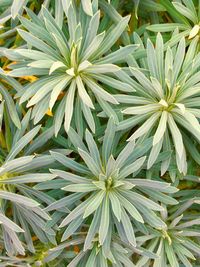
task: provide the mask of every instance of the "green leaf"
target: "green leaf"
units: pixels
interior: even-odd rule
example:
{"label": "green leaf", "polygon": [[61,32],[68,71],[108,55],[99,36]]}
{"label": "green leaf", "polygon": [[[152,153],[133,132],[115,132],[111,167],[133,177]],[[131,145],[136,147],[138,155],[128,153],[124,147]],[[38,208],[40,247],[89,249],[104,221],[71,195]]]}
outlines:
{"label": "green leaf", "polygon": [[96,83],[91,79],[89,79],[85,77],[83,78],[87,85],[93,92],[96,95],[104,100],[109,102],[113,104],[119,104],[115,98],[111,94],[107,92],[103,89]]}
{"label": "green leaf", "polygon": [[121,219],[122,223],[126,236],[127,239],[130,244],[134,247],[136,247],[136,241],[135,236],[131,222],[128,215],[127,214],[124,209],[123,207],[122,209],[122,215]]}
{"label": "green leaf", "polygon": [[168,259],[170,264],[172,265],[170,266],[179,267],[179,264],[177,258],[173,249],[172,246],[169,245],[168,241],[166,241],[164,242],[165,248],[165,249],[167,256]]}
{"label": "green leaf", "polygon": [[168,116],[168,112],[167,111],[163,111],[160,119],[159,124],[153,139],[153,146],[157,144],[162,138],[164,134],[166,129]]}
{"label": "green leaf", "polygon": [[104,137],[103,139],[102,154],[104,164],[106,165],[106,164],[108,160],[111,155],[112,151],[113,140],[115,135],[115,126],[113,120],[113,118],[111,117],[108,122]]}
{"label": "green leaf", "polygon": [[79,76],[77,76],[76,79],[76,83],[78,90],[79,95],[82,101],[89,107],[93,109],[94,109],[94,106],[90,97],[86,91],[86,90],[83,83],[82,78]]}
{"label": "green leaf", "polygon": [[93,15],[92,5],[91,0],[86,1],[82,0],[81,2],[83,7],[84,12],[88,15],[91,16]]}
{"label": "green leaf", "polygon": [[89,107],[82,102],[81,105],[84,116],[87,123],[93,133],[95,133],[95,122],[91,111]]}
{"label": "green leaf", "polygon": [[95,161],[98,166],[101,167],[101,160],[98,147],[97,146],[95,142],[91,133],[86,129],[85,136],[89,151],[90,151],[90,154]]}
{"label": "green leaf", "polygon": [[16,126],[17,127],[20,129],[21,128],[21,124],[19,119],[18,114],[16,110],[15,104],[12,98],[8,92],[8,91],[5,87],[4,88],[2,84],[0,84],[0,92],[2,95],[5,101],[6,106],[11,119]]}
{"label": "green leaf", "polygon": [[97,193],[93,198],[90,203],[85,210],[84,215],[83,213],[83,218],[89,217],[88,216],[96,211],[102,203],[103,200],[106,193],[103,191],[101,191]]}
{"label": "green leaf", "polygon": [[184,150],[184,147],[181,133],[176,124],[174,120],[172,115],[170,113],[168,116],[168,122],[170,131],[172,135],[173,140],[175,147],[176,150],[180,158],[181,158]]}
{"label": "green leaf", "polygon": [[57,52],[48,45],[42,41],[38,38],[33,35],[32,34],[20,29],[18,29],[18,31],[21,37],[29,44],[40,50],[46,54],[47,54],[53,57],[53,58],[57,58],[58,60],[62,60]]}
{"label": "green leaf", "polygon": [[39,206],[40,204],[34,200],[30,199],[30,198],[19,195],[20,194],[13,193],[6,191],[0,191],[0,198],[1,198],[12,201],[12,202],[21,204],[22,205],[32,208]]}
{"label": "green leaf", "polygon": [[2,224],[4,225],[13,231],[18,232],[24,232],[24,230],[16,224],[13,222],[8,218],[1,213],[0,214],[0,225]]}
{"label": "green leaf", "polygon": [[91,42],[87,48],[84,52],[81,59],[82,59],[82,62],[88,59],[88,60],[94,55],[95,55],[96,50],[97,50],[102,43],[105,36],[105,32],[103,32],[95,36],[93,40],[91,40]]}
{"label": "green leaf", "polygon": [[72,118],[73,114],[74,98],[76,87],[76,83],[74,79],[73,81],[72,81],[67,94],[65,106],[65,114],[64,127],[67,133],[69,131]]}
{"label": "green leaf", "polygon": [[109,217],[110,211],[109,202],[109,198],[107,195],[106,198],[104,198],[102,209],[100,225],[99,230],[99,242],[102,246],[103,244],[104,243],[107,236],[110,220],[110,215]]}
{"label": "green leaf", "polygon": [[101,171],[99,167],[94,160],[87,152],[80,149],[78,149],[78,151],[80,155],[92,173],[93,174],[97,177],[98,177],[101,172]]}
{"label": "green leaf", "polygon": [[[60,177],[70,182],[79,184],[83,182],[86,183],[90,184],[91,183],[90,179],[85,178],[81,176],[68,172],[62,170],[56,169],[50,169],[50,172],[56,176]],[[64,159],[65,161],[65,158]]]}
{"label": "green leaf", "polygon": [[14,158],[28,143],[32,141],[32,139],[36,136],[39,131],[41,127],[41,125],[39,125],[37,126],[24,135],[18,142],[16,142],[10,151],[6,159],[6,161],[13,159],[14,159]]}
{"label": "green leaf", "polygon": [[46,173],[28,173],[30,174],[26,174],[18,176],[17,176],[7,179],[4,180],[4,183],[7,184],[19,184],[32,183],[36,183],[51,180],[55,178],[56,176],[54,174]]}
{"label": "green leaf", "polygon": [[[72,77],[64,77],[63,79],[59,79],[61,80],[54,86],[56,87],[53,87],[50,98],[49,104],[49,108],[51,111],[55,103],[56,102],[59,95],[63,89],[65,89],[69,82],[70,82],[71,78]],[[70,83],[73,84],[73,83],[74,82]],[[73,100],[72,103],[73,105]],[[70,92],[70,89],[69,90]]]}
{"label": "green leaf", "polygon": [[[83,202],[74,209],[69,214],[61,223],[59,227],[63,227],[67,225],[72,221],[73,221],[78,217],[83,214],[84,214],[85,209],[90,202],[91,198],[90,196],[86,201]],[[79,196],[81,196],[80,193]]]}
{"label": "green leaf", "polygon": [[74,223],[74,221],[70,223],[64,232],[62,236],[61,241],[62,242],[69,238],[81,225],[83,221],[83,219],[81,215],[79,218],[78,217]]}
{"label": "green leaf", "polygon": [[149,113],[153,113],[151,112],[156,111],[160,109],[160,105],[158,104],[149,104],[142,106],[132,107],[126,108],[126,109],[122,111],[122,113],[127,114],[131,114],[135,115]]}
{"label": "green leaf", "polygon": [[173,31],[177,28],[179,28],[181,30],[185,30],[189,29],[189,26],[185,25],[186,24],[174,23],[164,23],[162,24],[153,24],[149,26],[146,27],[146,29],[154,32],[169,32]]}
{"label": "green leaf", "polygon": [[137,138],[143,135],[149,131],[153,126],[158,119],[161,114],[161,112],[157,112],[155,113],[148,119],[146,121],[141,127],[137,129],[128,140],[129,141],[135,140]]}
{"label": "green leaf", "polygon": [[95,65],[96,63],[100,64],[104,64],[113,63],[111,64],[117,63],[121,61],[124,61],[124,58],[128,57],[131,54],[140,46],[136,44],[137,45],[128,45],[124,47],[122,47],[116,51],[109,54],[101,59],[95,61]]}
{"label": "green leaf", "polygon": [[157,159],[162,147],[163,141],[163,136],[159,141],[159,142],[154,145],[153,146],[150,153],[147,164],[147,169],[150,169],[153,165]]}
{"label": "green leaf", "polygon": [[62,188],[62,190],[64,190],[70,192],[90,192],[95,190],[99,190],[98,189],[94,184],[85,184],[81,183],[83,184],[76,184],[68,185]]}
{"label": "green leaf", "polygon": [[94,56],[95,59],[106,53],[113,45],[119,38],[124,31],[128,25],[129,19],[130,21],[130,16],[127,16],[123,18],[118,23],[113,30],[109,32],[109,34],[105,37],[103,42],[101,46],[97,51]]}
{"label": "green leaf", "polygon": [[[99,81],[105,84],[114,88],[115,89],[126,92],[134,92],[135,90],[132,86],[124,82],[121,82],[121,81],[108,76],[103,74],[97,74],[99,75],[93,74],[92,75],[92,76],[94,79]],[[129,98],[127,97],[132,97],[134,96],[128,95],[129,96],[123,95],[120,96],[126,97]],[[115,98],[116,100],[116,96],[115,94]]]}
{"label": "green leaf", "polygon": [[86,238],[85,239],[84,246],[83,250],[85,251],[89,248],[90,248],[93,241],[93,239],[95,235],[98,231],[100,222],[101,210],[102,209],[97,209],[94,216],[88,231],[87,234]]}
{"label": "green leaf", "polygon": [[119,194],[116,195],[120,198],[119,199],[121,204],[128,212],[132,217],[132,218],[141,223],[144,223],[143,219],[141,215],[138,211],[134,206],[135,205],[130,204],[132,203],[130,202],[125,198]]}
{"label": "green leaf", "polygon": [[179,11],[179,13],[183,15],[194,23],[194,24],[198,24],[198,18],[196,14],[196,11],[195,13],[186,7],[182,4],[178,2],[172,2],[173,6]]}
{"label": "green leaf", "polygon": [[120,172],[119,177],[119,179],[125,178],[131,174],[139,170],[143,165],[146,159],[146,156],[139,158],[131,164],[130,165],[126,165]]}
{"label": "green leaf", "polygon": [[112,210],[114,214],[119,222],[121,221],[121,205],[119,200],[116,194],[114,193],[116,192],[110,192],[109,194],[109,198],[111,202]]}
{"label": "green leaf", "polygon": [[11,6],[11,14],[13,19],[15,19],[17,16],[21,8],[26,4],[27,0],[23,0],[19,1],[18,0],[14,0]]}

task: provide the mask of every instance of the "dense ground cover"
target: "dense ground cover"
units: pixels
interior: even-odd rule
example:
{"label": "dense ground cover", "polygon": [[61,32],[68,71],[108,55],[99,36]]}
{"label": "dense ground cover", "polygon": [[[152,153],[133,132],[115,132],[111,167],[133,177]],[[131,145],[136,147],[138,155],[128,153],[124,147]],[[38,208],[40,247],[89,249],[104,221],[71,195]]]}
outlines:
{"label": "dense ground cover", "polygon": [[124,1],[116,0],[107,1],[103,0],[28,0],[0,0],[0,266],[105,267],[113,266],[120,267],[196,267],[200,265],[200,168],[200,55],[199,51],[200,15],[200,0],[128,0]]}

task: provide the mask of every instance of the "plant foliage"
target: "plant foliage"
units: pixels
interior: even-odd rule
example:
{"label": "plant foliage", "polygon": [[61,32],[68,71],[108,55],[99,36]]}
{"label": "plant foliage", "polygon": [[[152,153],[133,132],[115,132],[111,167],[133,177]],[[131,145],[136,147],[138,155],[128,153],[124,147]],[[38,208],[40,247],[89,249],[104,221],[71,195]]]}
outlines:
{"label": "plant foliage", "polygon": [[194,0],[110,0],[40,0],[0,0],[0,221],[0,266],[93,267],[196,267],[200,265],[200,193],[199,189],[200,161],[200,53],[199,47],[200,22],[200,0]]}

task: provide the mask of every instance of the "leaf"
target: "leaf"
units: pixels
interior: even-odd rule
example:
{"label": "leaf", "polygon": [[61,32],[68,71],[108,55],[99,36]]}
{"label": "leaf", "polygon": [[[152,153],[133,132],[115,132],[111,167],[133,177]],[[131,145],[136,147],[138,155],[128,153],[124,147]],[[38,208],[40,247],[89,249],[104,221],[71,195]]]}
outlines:
{"label": "leaf", "polygon": [[172,134],[173,141],[175,146],[175,148],[180,158],[181,158],[184,150],[184,147],[181,133],[178,128],[171,114],[169,114],[168,117],[168,122],[171,134]]}
{"label": "leaf", "polygon": [[[65,80],[64,82],[63,76],[54,77],[56,76],[52,77],[52,80],[51,80],[45,84],[40,88],[37,91],[32,98],[28,101],[27,106],[28,107],[32,106],[36,104],[42,100],[46,97],[47,97],[50,92],[54,90],[52,89],[59,88],[55,86],[58,84],[58,83],[63,86],[64,86]],[[53,104],[51,99],[51,105]]]}
{"label": "leaf", "polygon": [[54,120],[54,125],[55,137],[57,137],[59,132],[62,125],[63,120],[65,111],[65,107],[66,97],[68,95],[65,95],[59,104],[55,113]]}
{"label": "leaf", "polygon": [[121,204],[128,212],[132,217],[132,218],[141,223],[144,223],[143,219],[141,215],[138,211],[134,206],[135,205],[130,204],[132,203],[130,202],[125,198],[119,194],[117,194],[119,198]]}
{"label": "leaf", "polygon": [[163,23],[161,24],[153,24],[149,26],[146,27],[146,29],[154,32],[169,32],[173,31],[177,28],[179,28],[181,30],[186,30],[190,27],[184,24],[176,23]]}
{"label": "leaf", "polygon": [[68,21],[69,34],[71,41],[71,42],[75,41],[75,31],[77,24],[76,12],[72,4],[72,2],[70,2],[68,9],[68,13],[66,14]]}
{"label": "leaf", "polygon": [[98,64],[100,65],[94,64],[96,65],[90,65],[86,70],[87,73],[98,74],[111,73],[118,72],[120,69],[121,68],[116,65],[112,64]]}
{"label": "leaf", "polygon": [[103,139],[102,154],[104,164],[106,165],[106,164],[108,160],[111,155],[112,151],[113,140],[115,135],[115,126],[113,120],[113,118],[111,117],[108,122],[106,130],[105,129],[105,134]]}
{"label": "leaf", "polygon": [[100,14],[100,10],[98,10],[90,20],[88,25],[84,40],[83,39],[83,44],[82,51],[80,51],[80,56],[81,58],[83,54],[88,47],[94,39],[96,36],[99,26]]}
{"label": "leaf", "polygon": [[4,88],[2,84],[0,84],[0,94],[2,94],[3,98],[4,98],[7,109],[11,119],[16,126],[16,127],[20,129],[21,128],[21,124],[19,119],[18,114],[16,110],[15,104],[12,98],[8,92],[8,91],[5,87]]}
{"label": "leaf", "polygon": [[85,201],[83,202],[74,209],[69,214],[61,223],[59,227],[63,227],[67,225],[72,221],[73,221],[78,217],[84,213],[85,209],[90,201],[91,199],[91,197],[89,198]]}
{"label": "leaf", "polygon": [[116,160],[116,168],[120,168],[123,167],[124,164],[126,164],[126,161],[132,153],[135,146],[135,142],[134,141],[130,141],[132,142],[129,142],[119,154]]}
{"label": "leaf", "polygon": [[84,76],[84,80],[89,88],[93,91],[93,93],[104,100],[109,102],[113,104],[119,104],[117,100],[109,93],[107,92],[103,89],[96,83],[91,79],[89,79],[85,77]]}
{"label": "leaf", "polygon": [[[152,180],[144,179],[137,179],[135,178],[131,180],[134,184],[138,186],[145,187],[160,191],[167,190],[171,188],[171,184],[169,183]],[[130,179],[129,180],[130,182]]]}
{"label": "leaf", "polygon": [[6,227],[7,227],[13,231],[18,232],[24,232],[24,230],[16,224],[13,222],[11,220],[1,213],[0,214],[0,224],[6,225]]}
{"label": "leaf", "polygon": [[78,67],[78,72],[80,72],[86,69],[92,65],[89,61],[85,60],[86,61],[81,62]]}
{"label": "leaf", "polygon": [[[134,92],[135,90],[132,86],[124,82],[121,82],[121,81],[108,76],[103,74],[97,74],[99,75],[93,74],[92,73],[92,77],[97,80],[116,89],[121,91],[128,92]],[[129,98],[127,97],[132,97],[131,95],[125,96],[127,95],[120,95],[124,97],[125,97]],[[116,100],[116,96],[115,94],[115,98]]]}
{"label": "leaf", "polygon": [[172,245],[171,247],[167,241],[164,242],[165,248],[165,252],[166,250],[167,257],[171,266],[178,267],[179,267],[179,264],[176,256],[174,251],[173,250]]}
{"label": "leaf", "polygon": [[85,252],[81,251],[83,252],[79,252],[77,256],[74,258],[73,259],[68,265],[68,267],[73,267],[77,266],[77,265],[85,255]]}
{"label": "leaf", "polygon": [[44,173],[28,173],[30,174],[26,174],[18,176],[17,176],[7,179],[4,180],[4,183],[7,184],[19,184],[32,183],[36,183],[51,180],[55,178],[56,176],[54,174]]}
{"label": "leaf", "polygon": [[158,104],[149,104],[142,106],[132,107],[126,108],[126,109],[122,111],[122,113],[127,114],[131,114],[135,115],[139,114],[152,113],[154,111],[158,111],[160,107],[160,105]]}
{"label": "leaf", "polygon": [[7,192],[3,191],[0,190],[0,198],[2,198],[8,200],[9,200],[15,203],[15,202],[28,207],[32,207],[31,208],[39,206],[40,204],[34,200],[31,199],[27,197],[22,196],[18,194],[13,193],[6,191]]}
{"label": "leaf", "polygon": [[64,170],[54,169],[50,169],[50,172],[56,176],[60,177],[70,182],[79,184],[83,182],[86,183],[90,184],[91,183],[90,179],[85,178],[81,176],[74,174],[70,172],[62,171]]}
{"label": "leaf", "polygon": [[163,209],[162,207],[155,202],[151,200],[146,197],[142,196],[142,195],[135,192],[123,192],[122,195],[135,205],[135,206],[139,208],[138,203],[143,206],[148,207],[148,209],[154,210],[157,211],[162,211]]}
{"label": "leaf", "polygon": [[129,165],[125,166],[120,172],[119,177],[119,179],[125,178],[131,174],[137,171],[141,168],[144,163],[146,159],[146,156],[145,156],[143,157],[142,157],[138,159]]}
{"label": "leaf", "polygon": [[67,133],[69,131],[72,118],[73,114],[74,98],[76,87],[76,83],[74,79],[71,83],[70,87],[69,87],[66,99],[65,108],[65,114],[64,127]]}
{"label": "leaf", "polygon": [[32,34],[20,29],[18,29],[18,31],[21,37],[29,44],[35,47],[40,50],[46,54],[47,54],[53,57],[54,58],[60,59],[60,58],[57,52],[48,45],[38,38],[33,35]]}
{"label": "leaf", "polygon": [[125,29],[128,25],[129,19],[130,21],[130,16],[127,16],[123,18],[119,21],[113,30],[109,32],[109,34],[105,37],[103,42],[102,43],[101,47],[97,50],[94,56],[95,59],[100,57],[102,55],[106,53],[113,45],[118,39],[124,31]]}
{"label": "leaf", "polygon": [[70,223],[64,232],[62,236],[61,241],[62,242],[69,238],[81,225],[83,221],[82,216],[80,216],[74,223],[74,221]]}
{"label": "leaf", "polygon": [[93,158],[86,152],[80,149],[78,149],[78,151],[80,155],[86,164],[88,168],[89,168],[93,175],[95,175],[97,178],[101,172],[100,168],[99,167],[95,162]]}
{"label": "leaf", "polygon": [[101,166],[101,160],[98,147],[97,146],[95,142],[91,133],[86,129],[85,136],[89,151],[90,151],[90,154],[95,161],[100,168]]}
{"label": "leaf", "polygon": [[110,219],[109,202],[109,198],[107,195],[106,198],[104,198],[102,209],[101,219],[100,223],[99,232],[99,241],[100,245],[104,245],[102,244],[104,243],[107,236],[109,225]]}
{"label": "leaf", "polygon": [[173,5],[170,0],[161,0],[160,3],[161,4],[162,4],[173,18],[176,21],[180,23],[184,23],[186,25],[190,25],[187,19],[188,18],[185,18],[183,14],[178,12]]}
{"label": "leaf", "polygon": [[[143,88],[148,89],[154,96],[155,94],[155,90],[149,79],[138,69],[136,68],[130,67],[130,70],[133,75],[143,87]],[[153,62],[153,58],[155,58],[155,56],[152,56],[152,64]]]}
{"label": "leaf", "polygon": [[175,83],[182,66],[185,54],[185,46],[186,46],[185,42],[185,38],[183,38],[185,37],[181,38],[180,42],[179,42],[177,50],[175,56],[174,60],[173,73],[173,84]]}
{"label": "leaf", "polygon": [[90,58],[94,55],[96,51],[102,43],[105,36],[105,32],[103,32],[95,36],[93,40],[91,40],[91,42],[84,52],[83,53],[82,58],[82,62],[84,62],[86,60],[90,60]]}
{"label": "leaf", "polygon": [[84,215],[83,213],[83,218],[89,217],[88,216],[96,211],[102,203],[103,200],[106,193],[105,192],[101,190],[101,191],[96,194],[93,198],[90,203],[85,210]]}
{"label": "leaf", "polygon": [[122,214],[121,206],[120,202],[117,196],[114,192],[110,192],[109,194],[109,198],[111,202],[112,210],[114,214],[119,222],[121,221],[121,212]]}
{"label": "leaf", "polygon": [[72,77],[66,77],[62,79],[58,82],[57,83],[53,89],[51,93],[49,104],[49,108],[51,111],[55,103],[56,102],[59,95],[63,89],[65,89],[69,82],[70,82],[71,78]]}
{"label": "leaf", "polygon": [[188,39],[192,39],[193,38],[199,33],[200,27],[199,25],[195,25],[190,32]]}
{"label": "leaf", "polygon": [[134,132],[128,140],[129,141],[130,141],[134,140],[148,132],[154,125],[155,123],[158,119],[161,114],[161,112],[157,112],[155,113],[148,119],[147,119],[145,123]]}
{"label": "leaf", "polygon": [[27,133],[17,142],[14,145],[10,151],[6,159],[6,161],[13,159],[14,159],[15,156],[31,141],[32,141],[32,139],[36,136],[39,131],[41,127],[41,125],[39,125],[35,127]]}
{"label": "leaf", "polygon": [[159,141],[159,142],[154,145],[151,150],[148,160],[147,165],[147,169],[150,169],[153,165],[157,159],[162,147],[163,141],[163,136]]}
{"label": "leaf", "polygon": [[70,192],[90,192],[95,190],[99,190],[98,189],[94,184],[85,184],[81,183],[83,184],[76,184],[68,185],[60,189]]}
{"label": "leaf", "polygon": [[136,247],[136,241],[132,225],[130,220],[123,207],[122,211],[122,215],[121,219],[122,223],[126,236],[126,237],[130,244],[134,247]]}
{"label": "leaf", "polygon": [[189,9],[182,4],[178,2],[172,2],[172,3],[174,6],[180,13],[181,14],[183,15],[190,20],[195,24],[199,23],[198,22],[198,18],[195,13],[194,13]]}
{"label": "leaf", "polygon": [[4,164],[0,167],[0,175],[2,175],[7,172],[10,172],[16,169],[17,168],[21,168],[19,167],[25,166],[33,160],[34,156],[25,156],[23,157],[22,157],[15,159],[9,161]]}
{"label": "leaf", "polygon": [[109,54],[100,59],[95,61],[95,65],[96,63],[100,64],[104,64],[113,63],[111,64],[117,63],[121,61],[124,61],[124,58],[128,57],[131,54],[140,46],[136,44],[134,45],[128,45],[124,47],[122,47],[116,51]]}
{"label": "leaf", "polygon": [[[32,35],[36,37],[40,40],[45,42],[50,45],[52,46],[50,47],[56,48],[55,43],[52,39],[51,35],[50,34],[45,28],[43,24],[41,21],[40,22],[35,14],[36,18],[35,20],[31,14],[31,16],[33,19],[33,21],[29,20],[22,16],[21,15],[20,20],[22,24]],[[55,62],[56,57],[54,55],[53,59]],[[29,13],[30,15],[30,12]],[[55,54],[56,56],[56,53]]]}
{"label": "leaf", "polygon": [[44,69],[47,68],[47,69],[52,65],[53,61],[51,60],[36,60],[38,61],[33,61],[30,63],[26,65],[34,68]]}
{"label": "leaf", "polygon": [[87,234],[86,238],[85,239],[84,246],[83,250],[85,251],[89,248],[90,248],[93,241],[93,239],[96,233],[98,232],[100,220],[101,213],[101,209],[97,209],[94,216],[88,231]]}
{"label": "leaf", "polygon": [[95,133],[95,122],[91,111],[89,107],[82,102],[81,105],[82,110],[86,121],[92,132]]}
{"label": "leaf", "polygon": [[163,111],[161,115],[161,116],[158,127],[154,136],[153,141],[153,146],[157,144],[162,138],[164,134],[166,129],[167,123],[168,114],[167,111]]}
{"label": "leaf", "polygon": [[18,1],[20,0],[14,0],[11,6],[11,14],[13,19],[15,19],[17,16],[20,10],[27,1],[28,0],[24,0]]}
{"label": "leaf", "polygon": [[76,201],[81,200],[79,199],[85,195],[85,193],[75,193],[73,194],[69,194],[71,195],[62,198],[56,201],[55,201],[49,205],[49,206],[45,208],[45,211],[59,210],[59,209],[63,208],[66,210],[64,211],[70,212],[70,211],[67,207],[74,203]]}
{"label": "leaf", "polygon": [[81,2],[83,7],[84,12],[88,15],[91,16],[93,15],[92,5],[91,0],[86,1],[82,0]]}
{"label": "leaf", "polygon": [[66,69],[66,66],[63,62],[59,61],[54,62],[51,66],[49,71],[49,75],[50,75],[56,70],[60,68],[61,68],[65,67]]}
{"label": "leaf", "polygon": [[81,80],[80,76],[77,76],[76,78],[76,82],[78,90],[79,95],[83,102],[89,107],[93,109],[94,109],[94,106],[91,99],[85,89],[82,79]]}

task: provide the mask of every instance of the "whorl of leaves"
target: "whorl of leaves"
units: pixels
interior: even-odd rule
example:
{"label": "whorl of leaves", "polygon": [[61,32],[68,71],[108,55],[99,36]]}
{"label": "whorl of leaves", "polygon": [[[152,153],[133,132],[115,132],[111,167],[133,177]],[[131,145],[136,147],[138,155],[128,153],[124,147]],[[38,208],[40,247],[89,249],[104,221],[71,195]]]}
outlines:
{"label": "whorl of leaves", "polygon": [[0,221],[0,266],[93,267],[196,267],[200,265],[200,186],[200,52],[199,48],[200,20],[200,0],[123,0],[46,0],[42,1],[28,0],[0,0]]}

